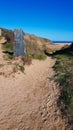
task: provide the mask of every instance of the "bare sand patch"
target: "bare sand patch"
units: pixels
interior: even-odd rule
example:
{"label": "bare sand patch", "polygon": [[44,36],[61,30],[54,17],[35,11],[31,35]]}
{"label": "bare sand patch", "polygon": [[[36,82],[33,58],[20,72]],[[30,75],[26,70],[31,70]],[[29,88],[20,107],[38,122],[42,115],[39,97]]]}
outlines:
{"label": "bare sand patch", "polygon": [[16,73],[14,78],[12,77],[6,78],[2,76],[0,76],[0,130],[64,130],[65,128],[65,123],[62,119],[61,113],[57,106],[57,100],[59,96],[59,90],[58,86],[54,81],[50,81],[50,77],[54,75],[53,66],[55,64],[55,60],[49,57],[46,57],[48,58],[44,61],[33,60],[32,64],[29,66],[25,66],[25,73],[19,73],[21,74]]}

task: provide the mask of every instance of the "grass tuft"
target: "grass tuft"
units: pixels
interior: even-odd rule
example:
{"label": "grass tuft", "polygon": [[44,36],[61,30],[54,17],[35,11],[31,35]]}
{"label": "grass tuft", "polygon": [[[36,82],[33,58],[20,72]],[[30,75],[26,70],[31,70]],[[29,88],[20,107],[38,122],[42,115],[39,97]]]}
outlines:
{"label": "grass tuft", "polygon": [[24,73],[25,68],[23,67],[25,66],[20,66],[19,64],[19,70]]}
{"label": "grass tuft", "polygon": [[4,44],[3,43],[2,49],[5,51],[9,52],[13,52],[14,45],[13,44],[13,43],[6,42],[8,43]]}
{"label": "grass tuft", "polygon": [[56,81],[58,81],[60,85],[61,94],[59,99],[58,104],[61,109],[64,115],[65,114],[68,118],[69,123],[72,125],[72,129],[73,127],[73,59],[72,55],[64,54],[60,55],[55,56],[56,59],[57,57],[57,61],[55,65],[55,69],[57,73]]}

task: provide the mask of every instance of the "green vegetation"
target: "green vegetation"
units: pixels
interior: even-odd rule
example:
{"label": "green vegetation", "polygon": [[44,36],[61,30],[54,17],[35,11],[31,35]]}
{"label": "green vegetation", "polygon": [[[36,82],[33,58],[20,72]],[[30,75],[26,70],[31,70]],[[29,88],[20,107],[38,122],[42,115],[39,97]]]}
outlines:
{"label": "green vegetation", "polygon": [[24,65],[20,65],[19,63],[14,63],[16,64],[12,64],[14,65],[13,70],[13,71],[15,74],[18,70],[22,72],[23,74],[25,70],[25,69]]}
{"label": "green vegetation", "polygon": [[[24,63],[27,62],[25,63],[30,64],[32,59],[37,59],[42,60],[46,59],[46,55],[44,53],[45,48],[45,44],[47,41],[49,45],[51,42],[50,40],[41,38],[31,35],[29,35],[25,34],[25,38],[27,54],[26,55],[23,59],[24,59]],[[13,31],[5,29],[2,29],[1,27],[2,32],[2,36],[6,38],[7,42],[8,43],[3,44],[3,47],[2,47],[4,51],[4,52],[6,55],[6,59],[12,59],[13,58],[12,54],[13,56],[12,52],[13,53],[14,39],[14,35]],[[28,35],[28,39],[27,37]]]}
{"label": "green vegetation", "polygon": [[41,47],[38,47],[40,46],[36,43],[31,43],[31,42],[27,44],[27,55],[29,55],[32,59],[45,60],[46,58],[46,54],[45,56],[43,49],[42,51]]}
{"label": "green vegetation", "polygon": [[13,55],[7,54],[3,56],[5,60],[12,60],[13,59]]}
{"label": "green vegetation", "polygon": [[24,73],[25,68],[23,67],[25,66],[20,66],[19,64],[19,70]]}
{"label": "green vegetation", "polygon": [[8,42],[2,45],[3,52],[4,50],[5,55],[3,56],[5,60],[12,60],[13,58],[13,43],[8,43]]}
{"label": "green vegetation", "polygon": [[57,61],[55,65],[55,69],[57,73],[57,75],[55,77],[56,81],[58,81],[60,85],[61,94],[59,99],[58,104],[61,109],[61,110],[63,113],[64,116],[65,114],[68,118],[68,122],[69,120],[70,126],[71,124],[73,129],[73,56],[67,53],[62,53],[64,54],[60,54],[55,56],[57,59]]}
{"label": "green vegetation", "polygon": [[5,51],[9,52],[13,52],[13,43],[6,42],[8,43],[4,44],[3,43],[2,49]]}
{"label": "green vegetation", "polygon": [[5,39],[9,42],[15,43],[14,42],[14,35],[13,31],[1,28],[0,28],[2,31],[2,36],[6,38]]}
{"label": "green vegetation", "polygon": [[32,59],[31,55],[25,54],[27,55],[22,56],[22,59],[24,66],[25,64],[30,65],[32,61]]}
{"label": "green vegetation", "polygon": [[30,55],[32,56],[32,58],[40,60],[45,60],[46,59],[46,55],[42,52],[40,52],[38,53]]}
{"label": "green vegetation", "polygon": [[[31,44],[27,44],[27,54],[22,57],[24,58],[22,58],[24,62],[24,64],[27,63],[25,64],[30,64],[32,59],[45,60],[46,58],[46,56],[43,51],[39,49],[37,43],[29,43]],[[13,54],[11,53],[13,53],[13,49],[14,47],[13,43],[8,42],[4,44],[3,44],[2,48],[6,54],[4,57],[6,60],[9,60],[13,58]]]}

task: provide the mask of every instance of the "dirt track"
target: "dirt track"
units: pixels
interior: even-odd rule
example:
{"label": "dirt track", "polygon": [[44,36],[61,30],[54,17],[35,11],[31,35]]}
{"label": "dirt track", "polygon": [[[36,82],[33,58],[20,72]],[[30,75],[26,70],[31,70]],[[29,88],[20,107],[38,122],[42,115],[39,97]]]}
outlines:
{"label": "dirt track", "polygon": [[55,60],[49,57],[44,61],[33,60],[32,65],[28,66],[25,67],[25,74],[15,74],[15,76],[16,77],[12,78],[13,77],[7,78],[0,76],[0,130],[65,130],[65,125],[63,120],[62,119],[61,114],[58,108],[57,107],[57,101],[59,93],[58,85],[53,81],[50,80],[50,77],[55,74],[52,68],[52,67],[55,63]]}

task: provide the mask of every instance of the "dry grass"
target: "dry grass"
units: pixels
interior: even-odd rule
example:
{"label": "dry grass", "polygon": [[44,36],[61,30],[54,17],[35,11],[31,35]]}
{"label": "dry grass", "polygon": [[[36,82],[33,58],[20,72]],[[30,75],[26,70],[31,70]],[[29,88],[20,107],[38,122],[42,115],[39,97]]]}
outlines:
{"label": "dry grass", "polygon": [[72,124],[72,129],[73,127],[73,59],[72,55],[66,54],[61,54],[63,55],[58,55],[56,56],[57,60],[55,67],[56,72],[57,70],[56,81],[58,81],[60,85],[60,87],[61,93],[58,104],[64,116],[65,114],[68,118],[68,121],[71,126]]}
{"label": "dry grass", "polygon": [[45,55],[43,50],[40,49],[37,43],[33,43],[29,42],[31,43],[27,43],[27,55],[28,55],[33,59],[37,59],[42,60],[46,59],[46,55]]}

